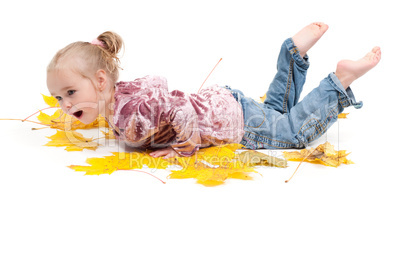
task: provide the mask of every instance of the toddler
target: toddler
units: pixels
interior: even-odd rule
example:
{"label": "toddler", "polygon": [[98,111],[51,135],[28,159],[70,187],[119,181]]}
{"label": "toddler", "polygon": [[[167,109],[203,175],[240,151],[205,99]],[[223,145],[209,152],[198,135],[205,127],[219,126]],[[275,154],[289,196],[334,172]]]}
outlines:
{"label": "toddler", "polygon": [[322,80],[318,86],[299,102],[309,64],[307,52],[329,28],[325,23],[312,23],[284,42],[281,47],[277,64],[277,72],[267,92],[265,101],[261,104],[246,96],[239,90],[232,89],[228,86],[222,87],[215,85],[205,88],[195,94],[186,94],[177,90],[169,92],[166,79],[156,76],[148,76],[127,82],[118,82],[119,60],[117,56],[123,45],[122,37],[112,32],[105,32],[91,42],[75,42],[58,51],[47,67],[47,83],[50,93],[58,100],[63,111],[88,124],[92,122],[101,114],[109,123],[118,139],[131,146],[143,149],[152,149],[151,156],[158,157],[191,156],[201,147],[231,143],[242,143],[246,148],[255,149],[265,148],[270,149],[304,148],[312,141],[322,135],[337,119],[337,115],[350,105],[360,109],[363,103],[357,102],[349,86],[355,80],[377,65],[381,57],[380,47],[375,47],[361,59],[356,61],[343,60],[338,63],[335,71]]}

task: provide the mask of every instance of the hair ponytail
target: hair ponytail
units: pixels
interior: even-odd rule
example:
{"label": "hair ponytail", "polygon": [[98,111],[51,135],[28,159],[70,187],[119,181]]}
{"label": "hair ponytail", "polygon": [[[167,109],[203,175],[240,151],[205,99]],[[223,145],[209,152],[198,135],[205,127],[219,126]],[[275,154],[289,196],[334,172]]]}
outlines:
{"label": "hair ponytail", "polygon": [[117,82],[118,76],[118,69],[121,69],[120,64],[120,60],[118,56],[117,56],[121,50],[124,45],[122,38],[116,33],[110,31],[106,31],[98,36],[97,38],[102,44],[100,47],[102,51],[102,60],[98,63],[99,67],[105,67],[111,74],[114,82]]}
{"label": "hair ponytail", "polygon": [[104,46],[103,47],[115,58],[122,48],[124,44],[122,39],[119,35],[115,33],[110,31],[106,31],[98,36],[97,39],[102,42],[103,42]]}

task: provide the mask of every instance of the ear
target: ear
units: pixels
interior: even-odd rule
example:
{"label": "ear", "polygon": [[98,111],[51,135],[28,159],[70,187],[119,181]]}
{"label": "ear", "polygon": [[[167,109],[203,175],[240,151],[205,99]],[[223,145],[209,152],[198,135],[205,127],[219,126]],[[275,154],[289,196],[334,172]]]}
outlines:
{"label": "ear", "polygon": [[96,73],[95,75],[96,83],[96,89],[97,89],[101,92],[105,90],[107,86],[108,77],[107,77],[106,73],[103,69],[99,69]]}

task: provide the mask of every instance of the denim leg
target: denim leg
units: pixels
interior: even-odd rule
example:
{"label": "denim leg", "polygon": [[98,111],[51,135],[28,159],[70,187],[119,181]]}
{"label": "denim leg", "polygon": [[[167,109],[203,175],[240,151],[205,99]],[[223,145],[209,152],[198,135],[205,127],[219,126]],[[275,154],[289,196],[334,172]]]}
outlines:
{"label": "denim leg", "polygon": [[344,89],[334,73],[330,73],[320,84],[301,101],[291,108],[288,113],[282,113],[263,104],[254,101],[245,97],[241,99],[244,113],[245,125],[245,133],[241,142],[244,145],[248,148],[253,149],[265,148],[270,149],[299,148],[305,147],[312,141],[324,134],[327,130],[337,119],[338,114],[342,112],[345,107],[352,106],[359,109],[362,105],[362,102],[356,103],[354,96],[350,88]]}
{"label": "denim leg", "polygon": [[277,72],[266,94],[266,98],[264,102],[267,108],[273,109],[281,113],[287,113],[291,108],[297,104],[304,85],[309,64],[307,55],[303,58],[301,57],[299,52],[292,39],[293,38],[289,38],[284,41],[281,47],[277,62]]}

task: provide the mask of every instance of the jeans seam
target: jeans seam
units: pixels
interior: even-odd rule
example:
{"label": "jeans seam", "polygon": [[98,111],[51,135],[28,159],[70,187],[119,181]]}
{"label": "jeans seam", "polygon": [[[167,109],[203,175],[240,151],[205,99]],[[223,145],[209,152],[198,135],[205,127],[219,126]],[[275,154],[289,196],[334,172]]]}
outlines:
{"label": "jeans seam", "polygon": [[[313,127],[317,130],[308,137],[306,137],[306,140],[309,142],[313,141],[311,138],[316,135],[316,131],[317,132],[321,135],[326,131],[328,124],[327,122],[325,125],[325,126],[318,120],[315,118],[313,118],[311,119],[301,127],[298,133],[298,135],[301,133],[304,137],[304,132],[305,132]],[[301,129],[310,123],[313,120],[315,120],[320,126],[322,130],[321,132],[316,126],[316,124],[314,124],[309,127],[301,132]],[[328,114],[324,121],[327,121],[330,114],[332,114],[337,107],[334,107]]]}
{"label": "jeans seam", "polygon": [[287,82],[287,86],[283,102],[283,113],[287,113],[287,107],[286,103],[288,100],[290,92],[291,84],[291,77],[293,74],[293,68],[294,60],[292,57],[289,64],[289,72]]}
{"label": "jeans seam", "polygon": [[[248,125],[244,124],[248,127],[253,128],[257,128],[262,127],[260,126],[265,122],[266,118],[265,112],[263,110],[260,106],[256,104],[254,100],[253,99],[253,104],[259,108],[259,110],[260,108],[263,115],[264,115],[264,119],[263,120],[260,124],[261,125],[256,126],[251,126],[247,124]],[[243,123],[246,123],[246,119],[245,122]]]}
{"label": "jeans seam", "polygon": [[251,139],[244,136],[243,135],[243,139],[247,140],[247,144],[251,145],[253,148],[254,149],[256,149],[256,147],[253,142],[257,142],[253,140],[251,140]]}
{"label": "jeans seam", "polygon": [[[314,136],[318,135],[317,134],[317,133],[321,133],[322,135],[321,131],[318,130],[320,129],[318,129],[316,124],[311,125],[308,129],[305,130],[306,131],[314,127],[315,129],[315,130],[310,136],[306,137],[306,140],[310,143],[312,141],[313,141]],[[324,129],[323,126],[322,128]],[[304,130],[303,132],[304,135]]]}
{"label": "jeans seam", "polygon": [[[274,139],[269,138],[265,136],[259,135],[253,132],[247,131],[244,132],[257,136],[267,139],[271,141],[285,144],[290,145],[294,145],[294,143],[289,142],[281,141]],[[254,142],[259,142],[275,147],[277,147],[264,142],[252,140]],[[243,136],[244,138],[249,139],[249,138]],[[279,146],[278,148],[280,148]]]}
{"label": "jeans seam", "polygon": [[342,94],[339,92],[338,91],[338,96],[339,102],[343,108],[345,108],[349,106],[350,106],[350,102],[347,98],[347,97]]}
{"label": "jeans seam", "polygon": [[293,38],[289,38],[290,42],[290,44],[293,48],[290,49],[288,45],[288,50],[292,56],[292,57],[296,63],[297,66],[302,68],[306,70],[308,69],[310,64],[308,61],[308,57],[307,53],[303,58],[300,54],[300,50],[299,49],[294,42]]}
{"label": "jeans seam", "polygon": [[275,140],[262,136],[249,132],[249,133],[265,138],[270,140],[274,142],[283,143],[288,145],[290,146],[283,147],[275,146],[272,144],[271,144],[264,142],[260,141],[256,141],[246,137],[243,137],[243,138],[248,140],[250,144],[250,140],[252,145],[254,147],[255,147],[253,143],[253,142],[258,143],[260,143],[268,145],[268,146],[280,149],[284,149],[294,147],[298,147],[293,143],[291,143],[280,141]]}

